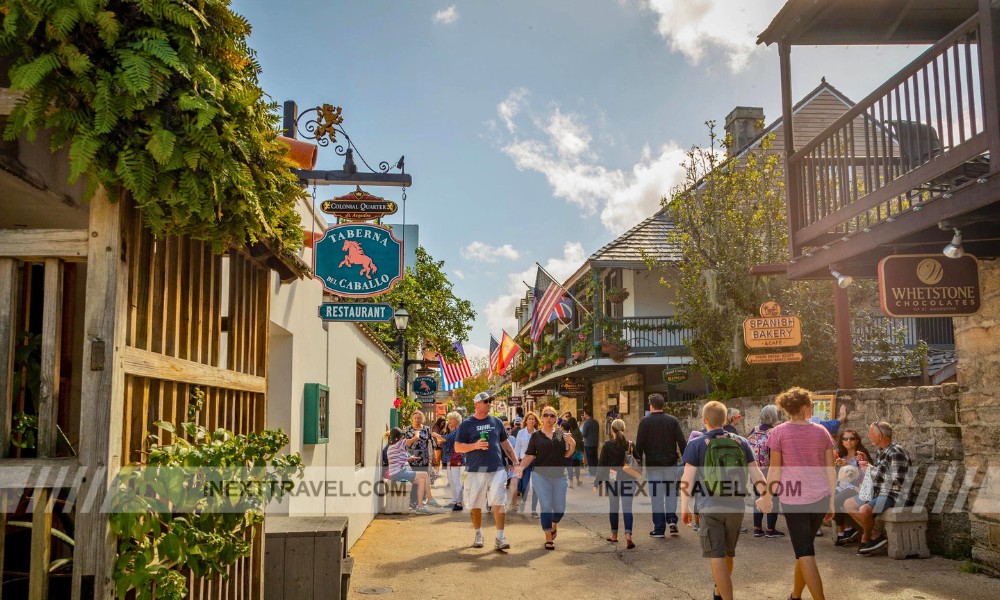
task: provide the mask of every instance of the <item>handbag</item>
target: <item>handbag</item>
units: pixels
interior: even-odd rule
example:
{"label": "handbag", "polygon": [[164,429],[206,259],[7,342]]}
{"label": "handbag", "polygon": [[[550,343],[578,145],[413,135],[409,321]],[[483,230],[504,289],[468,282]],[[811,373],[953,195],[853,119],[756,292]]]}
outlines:
{"label": "handbag", "polygon": [[641,469],[638,462],[633,455],[633,446],[630,442],[625,455],[625,463],[623,469],[626,473],[637,479],[642,477]]}
{"label": "handbag", "polygon": [[872,464],[865,471],[865,472],[858,494],[859,499],[865,502],[872,500],[874,493],[874,488],[872,474]]}

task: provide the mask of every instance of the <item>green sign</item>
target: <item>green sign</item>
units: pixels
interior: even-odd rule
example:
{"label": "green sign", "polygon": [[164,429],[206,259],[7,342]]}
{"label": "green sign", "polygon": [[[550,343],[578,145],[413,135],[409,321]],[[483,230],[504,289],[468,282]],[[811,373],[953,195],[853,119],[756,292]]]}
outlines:
{"label": "green sign", "polygon": [[336,296],[352,298],[369,297],[388,293],[403,276],[403,243],[395,237],[389,228],[365,223],[335,225],[329,228],[314,246],[313,269],[315,278],[321,281],[325,289]]}
{"label": "green sign", "polygon": [[393,308],[388,304],[352,303],[322,303],[319,308],[319,315],[322,320],[333,322],[388,322],[393,318],[394,312]]}
{"label": "green sign", "polygon": [[422,398],[433,397],[437,391],[437,381],[432,377],[422,376],[416,378],[413,383],[413,391],[417,396]]}
{"label": "green sign", "polygon": [[690,376],[687,368],[680,367],[678,368],[667,368],[663,370],[662,375],[664,382],[671,385],[678,385],[688,381]]}

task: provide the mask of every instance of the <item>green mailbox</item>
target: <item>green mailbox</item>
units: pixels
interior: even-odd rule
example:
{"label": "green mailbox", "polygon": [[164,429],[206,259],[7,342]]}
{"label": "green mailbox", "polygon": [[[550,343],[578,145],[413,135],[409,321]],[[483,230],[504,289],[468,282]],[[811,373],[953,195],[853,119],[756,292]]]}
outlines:
{"label": "green mailbox", "polygon": [[316,383],[305,383],[304,405],[303,443],[308,444],[326,444],[329,440],[329,387]]}

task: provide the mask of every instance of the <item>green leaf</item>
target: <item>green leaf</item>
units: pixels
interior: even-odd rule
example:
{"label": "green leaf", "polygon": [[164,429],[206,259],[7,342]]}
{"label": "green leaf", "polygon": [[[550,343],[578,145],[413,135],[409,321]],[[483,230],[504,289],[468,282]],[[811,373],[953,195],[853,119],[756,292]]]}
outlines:
{"label": "green leaf", "polygon": [[29,90],[37,86],[42,80],[47,75],[58,68],[60,63],[56,55],[49,52],[38,57],[29,63],[15,68],[11,72],[11,89],[16,90]]}
{"label": "green leaf", "polygon": [[74,182],[83,174],[89,171],[91,167],[96,154],[100,147],[100,141],[94,137],[80,137],[72,142],[69,152],[70,172],[70,183]]}
{"label": "green leaf", "polygon": [[158,420],[160,421],[154,421],[153,426],[162,429],[171,433],[172,434],[176,433],[175,425],[167,421]]}

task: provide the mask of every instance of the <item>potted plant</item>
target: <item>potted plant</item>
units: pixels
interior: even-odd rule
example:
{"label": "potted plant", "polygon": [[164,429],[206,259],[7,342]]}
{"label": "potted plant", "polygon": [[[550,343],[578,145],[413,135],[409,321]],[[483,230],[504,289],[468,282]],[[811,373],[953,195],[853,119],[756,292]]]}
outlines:
{"label": "potted plant", "polygon": [[630,294],[629,290],[622,288],[614,287],[606,290],[606,296],[609,301],[614,304],[621,304],[628,298]]}
{"label": "potted plant", "polygon": [[610,342],[610,347],[607,353],[612,360],[619,363],[624,362],[627,358],[629,347],[628,343],[623,340],[615,340]]}

